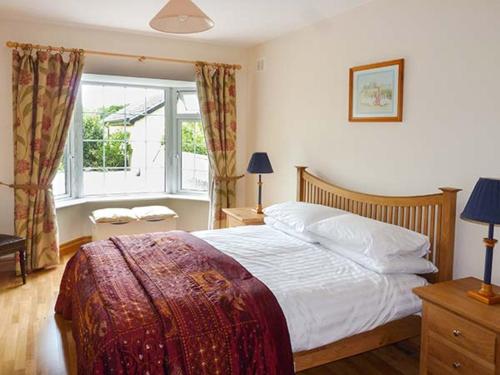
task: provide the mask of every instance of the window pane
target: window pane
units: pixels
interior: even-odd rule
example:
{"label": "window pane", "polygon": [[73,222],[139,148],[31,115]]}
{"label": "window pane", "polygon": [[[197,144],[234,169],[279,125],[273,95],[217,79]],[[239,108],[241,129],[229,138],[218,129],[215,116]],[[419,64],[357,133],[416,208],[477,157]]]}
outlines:
{"label": "window pane", "polygon": [[103,87],[100,85],[95,85],[85,84],[81,86],[82,104],[82,109],[84,113],[97,113],[101,112],[103,105]]}
{"label": "window pane", "polygon": [[102,118],[114,113],[122,115],[126,112],[126,87],[120,86],[107,85],[103,85],[102,88]]}
{"label": "window pane", "polygon": [[84,194],[89,195],[98,194],[102,192],[105,180],[104,161],[104,141],[88,141],[84,140],[83,145],[83,180]]}
{"label": "window pane", "polygon": [[99,114],[97,113],[83,113],[83,141],[92,141],[103,140],[105,132],[103,123]]}
{"label": "window pane", "polygon": [[122,130],[123,131],[127,121],[126,112],[126,88],[119,86],[103,86],[103,103],[101,111],[99,115],[104,132],[104,138],[108,138],[110,133]]}
{"label": "window pane", "polygon": [[145,140],[150,141],[163,142],[165,138],[165,120],[164,116],[159,116],[155,114],[146,116],[145,121],[146,123],[144,137]]}
{"label": "window pane", "polygon": [[178,92],[177,105],[177,114],[199,114],[200,111],[198,99],[197,92],[183,92]]}
{"label": "window pane", "polygon": [[[128,191],[125,188],[127,182],[126,177],[127,173],[130,169],[129,164],[133,152],[132,145],[126,141],[114,140],[109,140],[102,142],[84,142],[84,194],[90,195],[97,194],[110,194],[124,192]],[[98,156],[87,161],[87,167],[85,164],[85,150],[90,150],[95,151]],[[88,162],[92,160],[93,164]]]}
{"label": "window pane", "polygon": [[137,121],[137,119],[143,117],[146,111],[146,88],[127,87],[125,93],[125,110],[127,117],[127,121],[132,122]]}
{"label": "window pane", "polygon": [[91,141],[83,140],[83,166],[84,170],[90,170],[99,169],[99,170],[104,168],[104,143],[101,141]]}
{"label": "window pane", "polygon": [[[132,146],[125,140],[115,140],[119,137],[112,139],[114,140],[104,142],[104,166],[106,170],[115,170],[123,171],[128,168],[132,154]],[[121,138],[124,132],[117,133]]]}
{"label": "window pane", "polygon": [[52,183],[53,195],[56,196],[61,196],[67,194],[66,173],[66,161],[67,157],[66,153],[65,153],[59,164],[57,172],[55,177]]}
{"label": "window pane", "polygon": [[181,120],[181,147],[182,151],[181,190],[187,190],[204,191],[208,190],[208,178],[209,174],[208,159],[204,135],[202,125],[200,120]]}
{"label": "window pane", "polygon": [[146,89],[146,114],[153,114],[159,116],[164,116],[165,101],[164,90],[160,89]]}
{"label": "window pane", "polygon": [[165,163],[165,144],[162,142],[132,142],[132,148],[133,150],[128,171],[126,188],[128,192],[159,192],[164,191],[165,171],[164,167]]}
{"label": "window pane", "polygon": [[103,168],[98,169],[97,167],[92,169],[84,169],[83,174],[83,190],[84,195],[106,194],[105,187],[106,174]]}

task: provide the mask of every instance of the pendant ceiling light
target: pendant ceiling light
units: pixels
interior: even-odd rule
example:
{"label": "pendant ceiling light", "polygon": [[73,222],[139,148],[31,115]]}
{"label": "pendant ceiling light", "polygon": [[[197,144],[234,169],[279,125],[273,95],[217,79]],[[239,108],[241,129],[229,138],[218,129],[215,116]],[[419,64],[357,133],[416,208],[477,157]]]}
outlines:
{"label": "pendant ceiling light", "polygon": [[214,22],[197,6],[190,0],[170,0],[148,24],[154,29],[162,32],[182,34],[196,33],[208,30],[214,26]]}

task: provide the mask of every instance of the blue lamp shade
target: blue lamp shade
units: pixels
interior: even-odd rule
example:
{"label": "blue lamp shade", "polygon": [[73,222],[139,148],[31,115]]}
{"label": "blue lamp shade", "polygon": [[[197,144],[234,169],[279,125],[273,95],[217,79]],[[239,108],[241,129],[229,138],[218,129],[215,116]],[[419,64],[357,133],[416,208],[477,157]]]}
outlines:
{"label": "blue lamp shade", "polygon": [[476,184],[472,193],[461,215],[461,218],[491,224],[500,224],[500,180],[488,178],[480,178]]}
{"label": "blue lamp shade", "polygon": [[259,174],[274,173],[269,159],[267,153],[263,152],[257,152],[252,155],[247,168],[247,172],[255,174]]}

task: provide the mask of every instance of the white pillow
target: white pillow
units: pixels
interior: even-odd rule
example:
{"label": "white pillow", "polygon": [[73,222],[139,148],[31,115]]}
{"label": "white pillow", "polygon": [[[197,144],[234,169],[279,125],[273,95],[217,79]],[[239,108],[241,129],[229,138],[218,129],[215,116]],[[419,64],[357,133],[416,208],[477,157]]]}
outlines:
{"label": "white pillow", "polygon": [[402,227],[385,223],[353,214],[346,214],[340,216],[332,217],[312,224],[307,226],[307,230],[312,233],[325,238],[345,249],[355,252],[374,259],[381,259],[389,256],[400,255],[412,255],[416,257],[421,257],[427,254],[430,247],[430,243],[428,237],[422,234],[411,231]]}
{"label": "white pillow", "polygon": [[313,243],[318,243],[317,239],[307,232],[308,231],[300,232],[296,231],[295,229],[281,222],[274,218],[265,215],[264,220],[265,224],[269,226],[274,229],[306,242]]}
{"label": "white pillow", "polygon": [[137,220],[136,215],[130,209],[120,208],[107,208],[103,209],[99,209],[92,212],[92,215],[96,223],[126,223]]}
{"label": "white pillow", "polygon": [[346,214],[347,212],[338,209],[320,205],[302,202],[295,202],[289,201],[270,206],[264,209],[264,214],[275,219],[299,232],[304,232],[307,226],[321,220],[331,217]]}
{"label": "white pillow", "polygon": [[321,239],[317,238],[320,241],[321,245],[355,262],[368,269],[381,274],[423,274],[434,273],[438,271],[437,267],[431,262],[424,258],[410,255],[395,255],[379,259],[373,259],[362,254],[344,249],[327,239]]}
{"label": "white pillow", "polygon": [[160,221],[172,217],[176,216],[176,212],[167,207],[163,206],[144,206],[142,207],[136,207],[132,208],[133,213],[136,215],[139,220],[154,221]]}

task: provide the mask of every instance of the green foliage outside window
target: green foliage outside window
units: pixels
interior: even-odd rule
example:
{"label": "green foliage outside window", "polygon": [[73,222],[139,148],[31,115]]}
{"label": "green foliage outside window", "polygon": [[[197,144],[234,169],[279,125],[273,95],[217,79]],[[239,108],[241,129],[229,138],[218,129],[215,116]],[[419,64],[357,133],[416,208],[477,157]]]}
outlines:
{"label": "green foliage outside window", "polygon": [[130,136],[129,132],[121,131],[116,131],[110,132],[108,128],[104,124],[103,119],[110,114],[114,113],[122,109],[124,106],[115,106],[104,107],[99,114],[89,114],[87,113],[83,115],[83,137],[84,141],[83,150],[83,164],[84,168],[96,169],[109,168],[122,168],[129,167],[132,154],[132,146],[128,143]]}
{"label": "green foliage outside window", "polygon": [[207,150],[202,125],[200,121],[182,121],[182,151],[184,152],[193,153],[201,155],[207,155]]}

